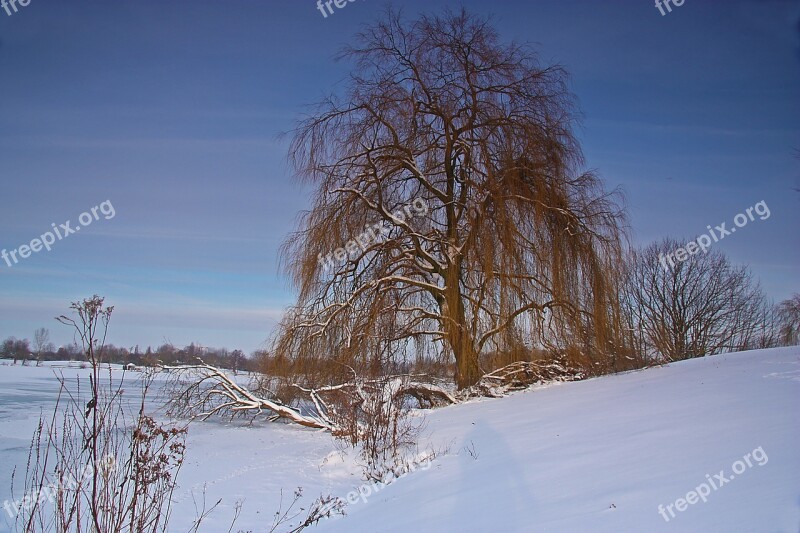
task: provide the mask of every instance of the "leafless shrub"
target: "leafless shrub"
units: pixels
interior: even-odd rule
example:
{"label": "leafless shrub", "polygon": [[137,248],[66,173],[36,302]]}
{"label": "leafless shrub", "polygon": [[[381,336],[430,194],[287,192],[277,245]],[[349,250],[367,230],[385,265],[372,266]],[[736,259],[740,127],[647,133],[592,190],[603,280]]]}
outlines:
{"label": "leafless shrub", "polygon": [[321,496],[313,502],[311,507],[302,523],[297,527],[288,533],[297,533],[308,527],[316,524],[324,518],[329,518],[334,515],[345,515],[346,502],[339,498],[330,495],[326,496]]}
{"label": "leafless shrub", "polygon": [[[15,523],[17,531],[44,531],[63,532],[87,529],[98,531],[166,531],[170,497],[175,485],[175,478],[183,461],[185,429],[162,427],[141,411],[133,426],[122,404],[122,391],[118,390],[109,397],[101,391],[96,408],[102,412],[97,421],[101,428],[96,433],[88,431],[81,405],[71,398],[60,422],[40,425],[34,438],[24,484],[27,503],[24,497]],[[94,446],[99,451],[99,460],[93,463],[90,451]],[[147,393],[144,385],[142,407]],[[88,435],[92,444],[83,438]]]}
{"label": "leafless shrub", "polygon": [[108,366],[104,372],[100,364],[106,330],[113,307],[103,308],[103,298],[96,297],[71,305],[78,318],[59,317],[60,322],[74,326],[83,344],[91,369],[88,402],[81,394],[81,381],[71,390],[62,374],[59,378],[60,388],[55,408],[49,421],[42,419],[33,438],[23,484],[25,495],[20,502],[15,520],[15,530],[27,533],[89,531],[101,533],[166,531],[175,479],[183,462],[186,429],[161,426],[145,413],[145,403],[152,379],[149,375],[142,380],[137,413],[136,402],[127,403],[122,380],[115,384]]}
{"label": "leafless shrub", "polygon": [[274,514],[273,522],[271,526],[270,533],[275,533],[281,526],[290,522],[296,518],[301,514],[302,510],[303,509],[293,512],[295,507],[302,497],[302,487],[298,487],[294,492],[294,496],[292,501],[286,509],[283,508],[283,489],[281,489],[280,494],[279,508]]}
{"label": "leafless shrub", "polygon": [[470,445],[465,445],[463,449],[475,460],[477,461],[480,455],[477,451],[475,447],[474,441],[470,441]]}
{"label": "leafless shrub", "polygon": [[297,533],[317,523],[324,518],[328,518],[336,514],[344,515],[346,503],[341,499],[330,495],[326,496],[321,496],[316,500],[312,504],[304,519],[297,526],[290,524],[306,510],[300,507],[297,511],[293,511],[296,506],[302,497],[303,491],[302,487],[298,487],[294,492],[293,500],[285,510],[283,508],[283,493],[282,489],[279,509],[275,512],[273,522],[269,531],[271,533],[277,533],[280,527],[285,526],[293,528],[286,533]]}
{"label": "leafless shrub", "polygon": [[374,381],[360,381],[356,376],[354,380],[355,386],[343,390],[334,413],[334,420],[347,430],[340,436],[354,447],[358,447],[364,477],[369,480],[383,482],[387,475],[394,472],[404,464],[404,451],[415,445],[417,437],[423,426],[423,421],[416,422],[411,419],[407,397],[403,395],[403,379],[399,377],[390,378]]}

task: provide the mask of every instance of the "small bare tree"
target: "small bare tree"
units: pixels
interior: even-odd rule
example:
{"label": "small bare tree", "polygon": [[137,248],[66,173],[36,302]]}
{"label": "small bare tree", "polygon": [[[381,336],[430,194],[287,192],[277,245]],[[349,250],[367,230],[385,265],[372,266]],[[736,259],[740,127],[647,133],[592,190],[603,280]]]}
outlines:
{"label": "small bare tree", "polygon": [[779,335],[781,344],[788,346],[800,344],[800,294],[795,294],[792,298],[785,300],[779,304],[778,310],[780,325]]}
{"label": "small bare tree", "polygon": [[40,366],[41,362],[41,354],[49,342],[49,330],[43,327],[35,330],[34,337],[34,348],[37,354],[37,366]]}
{"label": "small bare tree", "polygon": [[[605,351],[605,320],[614,301],[612,278],[618,258],[623,217],[617,196],[605,193],[598,175],[583,171],[581,150],[573,133],[576,113],[563,68],[541,64],[531,47],[502,43],[489,21],[462,11],[408,21],[390,9],[382,19],[359,34],[357,44],[342,53],[356,64],[345,99],[330,98],[296,128],[289,155],[299,177],[316,185],[315,204],[283,248],[286,267],[299,289],[299,301],[281,324],[275,353],[313,361],[326,357],[375,377],[393,363],[416,353],[455,358],[455,382],[460,389],[476,384],[482,375],[480,355],[500,348],[511,337],[526,338],[538,346],[561,346],[567,336],[591,328],[595,350]],[[346,253],[336,252],[336,262],[322,257],[347,243]]]}

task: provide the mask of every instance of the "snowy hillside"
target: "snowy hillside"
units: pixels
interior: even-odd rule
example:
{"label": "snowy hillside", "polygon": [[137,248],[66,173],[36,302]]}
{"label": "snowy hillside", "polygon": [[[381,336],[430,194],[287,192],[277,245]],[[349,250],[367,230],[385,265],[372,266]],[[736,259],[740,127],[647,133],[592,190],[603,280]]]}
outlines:
{"label": "snowy hillside", "polygon": [[[380,490],[362,483],[354,460],[334,451],[332,439],[326,434],[278,424],[236,425],[215,421],[191,426],[187,461],[181,474],[172,531],[186,531],[194,518],[205,486],[207,507],[222,499],[203,531],[227,531],[237,500],[244,502],[235,530],[268,531],[283,497],[284,510],[298,485],[305,490],[298,506],[305,506],[322,493],[351,499],[344,517],[325,521],[307,531],[359,532],[608,531],[657,531],[798,532],[800,525],[800,349],[795,347],[717,356],[626,374],[532,390],[498,400],[483,400],[428,412],[426,437],[420,447],[449,448],[449,452]],[[5,483],[0,486],[0,500],[10,497],[7,480],[13,464],[24,465],[28,437],[39,407],[46,407],[49,396],[41,394],[55,382],[49,369],[0,366],[0,455]],[[28,399],[38,398],[34,408],[23,409]],[[9,517],[4,510],[0,532]]]}
{"label": "snowy hillside", "polygon": [[[349,516],[323,531],[547,531],[551,532],[602,531],[800,532],[800,349],[787,348],[718,356],[688,361],[656,369],[555,386],[501,400],[490,400],[443,409],[428,418],[435,439],[454,439],[452,450],[460,455],[440,459],[429,471],[412,474],[348,511]],[[707,473],[718,488],[680,513],[673,503],[705,482]],[[659,513],[658,505],[673,505],[674,519],[665,508],[666,521]],[[740,476],[731,471],[739,459],[745,467]],[[462,449],[474,444],[477,460]],[[727,483],[714,477],[721,472]]]}

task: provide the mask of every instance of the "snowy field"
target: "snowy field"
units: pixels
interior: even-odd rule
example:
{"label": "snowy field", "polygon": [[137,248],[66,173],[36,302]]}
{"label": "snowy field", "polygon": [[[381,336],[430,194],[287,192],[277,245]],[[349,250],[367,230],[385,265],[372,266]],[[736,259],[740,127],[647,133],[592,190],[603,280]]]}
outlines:
{"label": "snowy field", "polygon": [[[375,492],[360,481],[360,470],[351,457],[342,456],[327,434],[280,424],[247,425],[213,421],[190,426],[187,460],[181,473],[171,531],[186,532],[196,514],[195,499],[200,507],[204,485],[208,507],[223,498],[201,531],[227,531],[238,500],[243,506],[234,530],[268,531],[283,495],[284,508],[291,501],[294,488],[304,487],[303,507],[322,493],[352,499],[345,517],[326,521],[307,531],[358,532],[486,532],[490,531],[599,532],[800,532],[800,348],[794,347],[715,356],[642,371],[525,391],[505,399],[476,401],[427,413],[427,434],[419,446],[450,450],[430,464]],[[0,502],[11,497],[9,483],[13,465],[24,466],[29,442],[40,411],[50,409],[58,386],[51,368],[0,366]],[[58,369],[69,376],[89,372],[74,369]],[[8,531],[7,514],[3,510],[0,531]],[[351,498],[359,487],[363,497]]]}

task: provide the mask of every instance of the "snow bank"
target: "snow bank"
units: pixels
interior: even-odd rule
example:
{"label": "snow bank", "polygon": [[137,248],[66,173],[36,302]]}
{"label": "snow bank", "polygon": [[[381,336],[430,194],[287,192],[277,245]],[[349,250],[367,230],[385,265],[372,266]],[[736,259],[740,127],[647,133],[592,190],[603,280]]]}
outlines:
{"label": "snow bank", "polygon": [[[311,530],[338,532],[481,531],[605,532],[636,531],[761,531],[797,533],[800,515],[800,347],[715,356],[642,371],[525,391],[501,400],[481,400],[436,410],[427,414],[427,440],[420,448],[450,446],[450,453],[369,494],[347,507],[347,517],[327,520]],[[246,424],[211,421],[190,426],[186,464],[181,474],[171,531],[186,531],[193,520],[205,486],[207,506],[223,500],[202,530],[227,532],[237,499],[243,501],[242,514],[234,529],[268,531],[283,497],[284,508],[291,502],[294,488],[304,487],[304,498],[297,504],[305,508],[322,493],[345,498],[352,490],[366,492],[351,454],[335,452],[332,438],[325,433],[278,424]],[[29,439],[40,408],[47,409],[57,389],[52,370],[42,368],[0,367],[0,501],[10,497],[8,482],[14,464],[24,466]]]}
{"label": "snow bank", "polygon": [[[367,504],[350,507],[347,518],[328,522],[319,530],[337,532],[448,531],[471,532],[496,531],[542,532],[701,531],[762,531],[796,533],[800,528],[800,349],[796,347],[715,356],[642,371],[528,391],[500,400],[489,400],[441,409],[427,418],[433,440],[452,442],[452,455],[435,461],[432,468],[385,488]],[[728,481],[701,500],[678,511],[674,502],[722,471]],[[768,459],[761,467],[752,452],[760,447]],[[673,504],[674,517],[665,509],[667,522],[657,507]],[[745,467],[740,475],[733,474],[734,464],[741,459]],[[749,453],[751,467],[742,459]],[[464,448],[475,450],[476,460]]]}

